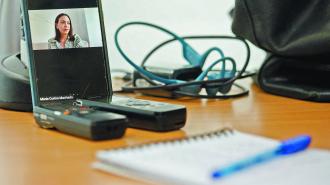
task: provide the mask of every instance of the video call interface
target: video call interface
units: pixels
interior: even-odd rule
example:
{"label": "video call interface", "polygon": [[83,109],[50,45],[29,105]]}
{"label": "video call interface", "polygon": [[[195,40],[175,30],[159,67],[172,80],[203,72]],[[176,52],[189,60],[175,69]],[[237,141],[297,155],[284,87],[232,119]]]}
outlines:
{"label": "video call interface", "polygon": [[109,94],[107,73],[106,68],[106,58],[102,42],[102,38],[100,18],[96,0],[28,0],[28,12],[30,24],[36,83],[40,102],[47,101],[75,99],[76,98],[105,97]]}

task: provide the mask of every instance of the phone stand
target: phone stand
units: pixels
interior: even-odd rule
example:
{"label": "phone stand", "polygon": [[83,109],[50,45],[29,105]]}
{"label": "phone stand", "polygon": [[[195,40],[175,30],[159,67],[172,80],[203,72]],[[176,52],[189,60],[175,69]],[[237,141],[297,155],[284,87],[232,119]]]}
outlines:
{"label": "phone stand", "polygon": [[19,0],[13,0],[9,1],[1,1],[0,6],[0,43],[4,44],[0,48],[0,85],[1,83],[0,92],[0,108],[22,111],[32,111],[31,91],[30,89],[28,71],[27,66],[22,62],[20,52],[24,52],[24,48],[20,47],[21,37],[20,6]]}
{"label": "phone stand", "polygon": [[0,82],[1,86],[0,91],[0,108],[22,111],[32,111],[32,104],[31,91],[29,81],[28,70],[26,65],[22,62],[20,58],[20,54],[16,54],[8,57],[2,58],[0,62]]}

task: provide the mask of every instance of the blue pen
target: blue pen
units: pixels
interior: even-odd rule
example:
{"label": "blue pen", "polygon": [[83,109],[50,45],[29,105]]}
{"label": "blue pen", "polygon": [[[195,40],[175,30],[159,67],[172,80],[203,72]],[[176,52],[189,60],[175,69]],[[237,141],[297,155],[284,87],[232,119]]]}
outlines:
{"label": "blue pen", "polygon": [[229,175],[236,172],[263,162],[268,161],[275,158],[280,156],[292,154],[297,152],[302,151],[308,147],[311,141],[311,137],[309,136],[303,135],[293,138],[292,138],[282,142],[278,147],[274,149],[243,160],[237,162],[227,166],[225,166],[222,168],[216,169],[212,174],[212,179],[216,180]]}

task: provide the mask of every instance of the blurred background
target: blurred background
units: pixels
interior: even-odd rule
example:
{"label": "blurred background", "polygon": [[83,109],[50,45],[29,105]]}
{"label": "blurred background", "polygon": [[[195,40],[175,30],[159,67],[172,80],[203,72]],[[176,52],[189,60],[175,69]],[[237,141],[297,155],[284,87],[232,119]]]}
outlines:
{"label": "blurred background", "polygon": [[[132,21],[143,21],[159,25],[168,29],[176,33],[181,36],[198,35],[233,35],[231,28],[231,18],[229,14],[235,4],[234,0],[145,0],[102,0],[103,5],[110,62],[111,69],[132,69],[120,55],[114,45],[114,34],[117,28],[123,24]],[[139,64],[146,54],[155,46],[171,37],[157,30],[151,28],[138,26],[132,26],[122,31],[119,39],[122,47],[129,57]],[[208,48],[216,46],[224,50],[225,54],[235,58],[241,67],[243,63],[246,55],[246,51],[241,42],[224,40],[199,40],[197,41],[187,41],[200,53],[205,52]],[[187,63],[183,61],[181,46],[177,43],[173,43],[161,49],[150,58],[149,65],[158,66],[179,66]],[[261,64],[265,56],[265,52],[255,47],[251,44],[251,59],[248,69],[257,69]],[[207,60],[212,63],[212,57],[219,57],[217,56],[212,56]]]}
{"label": "blurred background", "polygon": [[[114,33],[119,26],[130,21],[143,21],[148,22],[162,26],[182,36],[195,35],[234,35],[231,31],[231,18],[229,13],[235,5],[235,0],[131,0],[102,0],[105,23],[106,34],[109,53],[110,65],[112,69],[118,69],[133,70],[120,55],[114,45]],[[120,34],[120,43],[127,55],[137,63],[140,63],[146,54],[154,47],[165,40],[170,39],[168,35],[153,29],[138,26],[136,27],[129,27]],[[19,0],[8,1],[4,0],[0,0],[0,19],[5,25],[0,27],[0,42],[9,44],[0,47],[0,55],[7,55],[15,53],[19,51],[20,26],[19,23]],[[203,53],[208,48],[216,46],[222,48],[227,56],[235,57],[240,67],[241,66],[247,53],[240,42],[235,41],[213,40],[201,41],[188,41],[199,53]],[[150,58],[149,65],[160,66],[180,66],[186,64],[183,59],[180,45],[177,43],[173,43],[162,48]],[[248,69],[257,69],[261,64],[265,56],[263,51],[251,45],[251,60]],[[211,56],[208,60],[208,62],[212,61],[212,57],[219,57],[217,56]],[[8,29],[8,27],[16,29]]]}

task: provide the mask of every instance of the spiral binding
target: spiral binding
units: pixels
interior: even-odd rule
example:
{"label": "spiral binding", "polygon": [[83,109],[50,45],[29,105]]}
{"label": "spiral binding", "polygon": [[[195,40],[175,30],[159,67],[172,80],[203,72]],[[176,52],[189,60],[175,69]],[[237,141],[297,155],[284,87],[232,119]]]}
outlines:
{"label": "spiral binding", "polygon": [[178,139],[172,139],[160,141],[152,141],[148,143],[138,144],[138,145],[122,147],[111,149],[110,148],[111,152],[118,152],[132,150],[143,149],[148,148],[154,146],[160,145],[173,144],[187,142],[195,141],[201,139],[212,138],[218,136],[225,136],[225,137],[233,134],[234,132],[234,130],[232,128],[226,127],[216,131],[200,134],[196,135]]}

